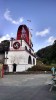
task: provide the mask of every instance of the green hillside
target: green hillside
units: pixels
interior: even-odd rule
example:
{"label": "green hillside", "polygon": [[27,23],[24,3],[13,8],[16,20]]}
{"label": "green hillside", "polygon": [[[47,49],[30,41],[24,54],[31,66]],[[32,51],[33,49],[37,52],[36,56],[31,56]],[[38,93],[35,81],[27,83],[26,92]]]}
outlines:
{"label": "green hillside", "polygon": [[44,48],[43,48],[40,50],[36,52],[37,57],[40,57],[42,62],[45,64],[50,65],[54,64],[55,66],[56,62],[56,39],[53,44],[53,45],[48,46]]}

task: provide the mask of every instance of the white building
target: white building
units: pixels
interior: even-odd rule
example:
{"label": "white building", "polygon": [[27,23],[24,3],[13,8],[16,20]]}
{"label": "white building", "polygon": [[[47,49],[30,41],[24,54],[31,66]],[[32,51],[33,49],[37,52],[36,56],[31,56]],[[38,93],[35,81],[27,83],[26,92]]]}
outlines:
{"label": "white building", "polygon": [[31,38],[32,36],[30,32],[29,31],[28,27],[25,25],[20,25],[17,32],[17,38],[12,40],[10,40],[10,47],[8,53],[5,52],[5,56],[6,60],[5,58],[5,64],[8,64],[9,72],[19,72],[24,71],[33,66],[34,65],[36,65],[36,58],[34,54],[34,50],[32,49],[33,43],[32,45]]}

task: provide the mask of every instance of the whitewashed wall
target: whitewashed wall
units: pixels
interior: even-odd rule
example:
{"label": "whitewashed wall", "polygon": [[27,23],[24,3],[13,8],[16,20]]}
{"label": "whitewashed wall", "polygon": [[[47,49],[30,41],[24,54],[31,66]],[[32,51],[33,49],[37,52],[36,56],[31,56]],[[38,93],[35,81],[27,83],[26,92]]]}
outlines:
{"label": "whitewashed wall", "polygon": [[[13,70],[13,63],[16,63],[17,65],[16,69],[17,73],[19,71],[24,71],[30,67],[34,66],[33,65],[33,58],[34,58],[36,63],[36,59],[28,53],[29,52],[23,51],[9,51],[7,55],[7,59],[8,58],[5,62],[7,65],[8,63],[9,68],[9,72],[12,72]],[[29,55],[30,55],[32,60],[32,64],[28,64],[28,59]],[[6,54],[5,55],[6,57]]]}
{"label": "whitewashed wall", "polygon": [[[12,42],[12,46],[11,44],[11,40],[10,43],[10,52],[9,50],[7,55],[5,51],[5,58],[8,58],[6,59],[5,60],[5,64],[8,64],[9,68],[9,72],[13,72],[13,64],[16,63],[17,64],[16,69],[17,73],[19,71],[24,71],[28,69],[28,68],[33,66],[33,57],[35,60],[35,64],[36,66],[36,61],[35,57],[34,57],[30,54],[28,53],[30,52],[25,51],[25,46],[27,46],[28,51],[29,49],[29,47],[27,43],[23,40],[22,41],[22,46],[20,46],[20,48],[16,50],[13,48],[13,43],[17,41],[21,44],[21,40],[15,40]],[[29,56],[31,56],[32,62],[32,64],[28,64],[28,60]],[[34,53],[32,49],[31,48],[31,52]]]}

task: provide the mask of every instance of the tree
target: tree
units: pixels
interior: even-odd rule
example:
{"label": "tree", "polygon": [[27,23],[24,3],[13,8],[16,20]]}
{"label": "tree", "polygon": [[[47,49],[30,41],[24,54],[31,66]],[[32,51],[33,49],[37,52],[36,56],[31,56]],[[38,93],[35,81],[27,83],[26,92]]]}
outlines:
{"label": "tree", "polygon": [[1,42],[2,46],[4,51],[8,51],[9,50],[9,46],[10,44],[9,40],[5,40]]}

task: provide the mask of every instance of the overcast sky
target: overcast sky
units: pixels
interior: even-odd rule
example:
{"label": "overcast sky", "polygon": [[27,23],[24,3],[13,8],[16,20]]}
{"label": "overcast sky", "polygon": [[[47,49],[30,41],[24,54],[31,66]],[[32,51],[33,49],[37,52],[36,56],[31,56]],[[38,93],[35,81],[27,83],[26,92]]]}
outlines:
{"label": "overcast sky", "polygon": [[[35,51],[36,51],[53,43],[53,42],[56,38],[56,0],[0,0],[0,41],[1,41],[5,39],[10,39],[10,37],[15,37],[16,39],[17,30],[19,26],[19,25],[24,24],[25,24],[30,28],[28,29],[33,29],[31,30],[30,30],[32,34],[33,47]],[[31,22],[29,21],[26,20],[31,20]]]}

